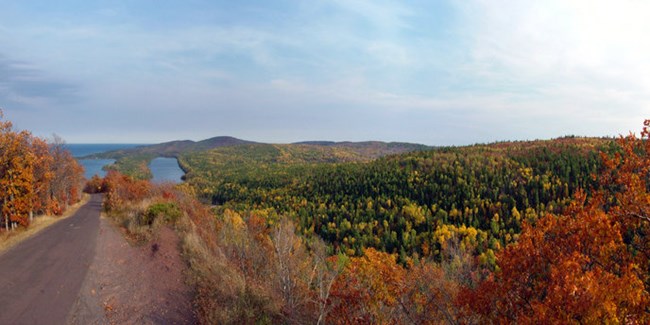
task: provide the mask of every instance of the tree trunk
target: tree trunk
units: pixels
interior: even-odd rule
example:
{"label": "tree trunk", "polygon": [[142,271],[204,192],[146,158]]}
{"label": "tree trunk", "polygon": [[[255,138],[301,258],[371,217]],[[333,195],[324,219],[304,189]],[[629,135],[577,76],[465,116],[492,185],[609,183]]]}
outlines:
{"label": "tree trunk", "polygon": [[[5,219],[5,228],[8,232],[10,230],[9,225],[9,217],[5,215],[4,217]],[[7,200],[5,196],[4,200],[3,207],[6,206]]]}

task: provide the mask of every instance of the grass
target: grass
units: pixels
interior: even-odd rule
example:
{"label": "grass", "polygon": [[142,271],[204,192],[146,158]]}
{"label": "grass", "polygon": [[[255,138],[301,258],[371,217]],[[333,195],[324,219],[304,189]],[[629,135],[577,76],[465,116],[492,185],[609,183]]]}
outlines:
{"label": "grass", "polygon": [[69,207],[62,216],[36,216],[28,228],[20,228],[14,231],[5,231],[0,234],[0,254],[2,254],[23,241],[33,236],[52,225],[73,215],[78,209],[89,201],[90,196],[85,193],[80,202]]}
{"label": "grass", "polygon": [[157,236],[161,227],[165,225],[174,226],[177,220],[181,218],[182,212],[175,204],[168,202],[160,202],[160,199],[155,200],[150,198],[137,203],[125,203],[122,206],[107,213],[102,213],[102,217],[108,218],[116,227],[120,229],[129,243],[133,246],[140,246],[149,242]]}
{"label": "grass", "polygon": [[152,203],[150,199],[137,203],[127,203],[109,212],[103,212],[101,216],[107,218],[120,230],[131,246],[140,246],[150,241],[153,237],[159,225],[158,223],[150,224],[142,221],[148,206]]}

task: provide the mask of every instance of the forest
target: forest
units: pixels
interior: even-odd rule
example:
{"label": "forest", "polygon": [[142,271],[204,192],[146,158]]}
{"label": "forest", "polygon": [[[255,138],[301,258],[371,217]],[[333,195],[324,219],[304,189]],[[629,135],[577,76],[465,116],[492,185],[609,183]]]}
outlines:
{"label": "forest", "polygon": [[82,194],[83,182],[83,169],[80,165],[64,147],[61,139],[55,136],[54,140],[50,142],[34,136],[29,131],[16,131],[11,122],[4,119],[0,110],[0,230],[8,231],[20,227],[27,227],[36,215],[49,214],[61,215],[68,205],[78,202]]}
{"label": "forest", "polygon": [[344,162],[319,155],[308,144],[276,146],[242,145],[189,153],[179,157],[188,177],[182,185],[157,185],[113,171],[93,186],[106,192],[106,208],[136,240],[146,241],[160,224],[172,224],[181,235],[184,253],[191,267],[189,282],[197,288],[195,302],[201,323],[376,324],[591,323],[646,323],[650,321],[648,228],[650,220],[649,120],[645,122],[641,138],[631,135],[617,139],[568,137],[545,141],[510,142],[426,150],[366,160]]}
{"label": "forest", "polygon": [[180,161],[187,174],[187,181],[200,195],[203,200],[238,213],[263,215],[271,220],[286,216],[297,222],[298,231],[304,236],[316,235],[326,241],[330,255],[340,252],[352,256],[360,256],[364,248],[370,247],[386,252],[399,254],[399,261],[405,264],[410,257],[431,257],[440,261],[441,247],[450,238],[456,238],[464,248],[468,243],[483,262],[495,267],[494,252],[516,240],[524,220],[531,222],[547,212],[559,212],[567,206],[576,190],[591,188],[594,182],[592,176],[601,166],[598,150],[611,150],[612,140],[576,138],[566,138],[550,141],[507,143],[456,148],[442,148],[390,156],[367,162],[344,163],[324,156],[319,159],[307,156],[302,148],[293,148],[282,153],[253,146],[241,146],[194,153],[181,157]]}

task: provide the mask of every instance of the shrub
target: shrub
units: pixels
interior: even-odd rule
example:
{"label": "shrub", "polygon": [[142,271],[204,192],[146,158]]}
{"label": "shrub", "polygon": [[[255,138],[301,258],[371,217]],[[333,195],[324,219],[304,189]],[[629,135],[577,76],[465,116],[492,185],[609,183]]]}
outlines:
{"label": "shrub", "polygon": [[175,223],[181,216],[182,212],[176,204],[172,202],[163,202],[161,203],[155,203],[149,206],[147,210],[144,214],[142,218],[142,224],[152,225],[156,218],[163,218],[165,222]]}
{"label": "shrub", "polygon": [[105,184],[103,179],[96,175],[94,175],[91,179],[86,182],[83,192],[90,194],[101,193],[105,192],[106,188]]}

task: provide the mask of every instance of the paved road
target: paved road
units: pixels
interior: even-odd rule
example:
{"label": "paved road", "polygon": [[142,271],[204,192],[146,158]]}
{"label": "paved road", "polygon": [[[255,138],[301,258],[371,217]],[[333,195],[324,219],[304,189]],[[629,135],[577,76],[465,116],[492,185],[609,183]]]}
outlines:
{"label": "paved road", "polygon": [[99,226],[99,216],[101,208],[101,195],[93,195],[89,203],[82,207],[72,216],[55,224],[16,246],[0,257],[0,324],[64,324],[71,308],[78,296],[82,284],[94,255]]}

